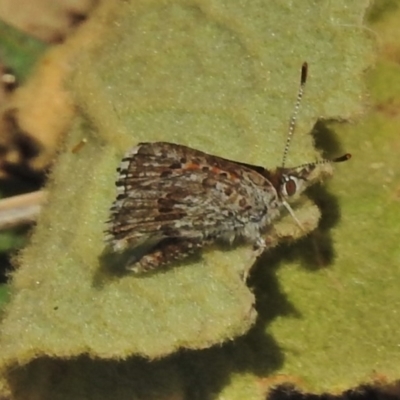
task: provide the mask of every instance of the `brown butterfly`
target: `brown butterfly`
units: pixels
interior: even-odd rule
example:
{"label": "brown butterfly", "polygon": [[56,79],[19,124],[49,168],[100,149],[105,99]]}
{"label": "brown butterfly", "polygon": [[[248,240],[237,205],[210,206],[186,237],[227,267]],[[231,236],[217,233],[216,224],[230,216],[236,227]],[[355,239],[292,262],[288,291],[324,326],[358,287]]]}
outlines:
{"label": "brown butterfly", "polygon": [[344,161],[350,158],[349,154],[330,160],[323,160],[291,168],[285,168],[285,161],[294,131],[296,119],[303,93],[307,75],[307,63],[303,63],[301,73],[301,81],[293,115],[290,121],[289,131],[283,156],[282,166],[270,171],[262,167],[229,160],[202,152],[185,146],[166,142],[140,143],[125,154],[118,169],[117,196],[111,208],[111,214],[108,223],[106,242],[110,244],[114,252],[130,251],[131,255],[126,268],[135,272],[142,272],[159,268],[173,261],[186,257],[197,249],[219,240],[231,243],[239,239],[251,243],[258,248],[266,247],[262,235],[280,215],[281,210],[284,206],[300,225],[288,203],[294,197],[304,191],[310,183],[309,176],[318,164]]}

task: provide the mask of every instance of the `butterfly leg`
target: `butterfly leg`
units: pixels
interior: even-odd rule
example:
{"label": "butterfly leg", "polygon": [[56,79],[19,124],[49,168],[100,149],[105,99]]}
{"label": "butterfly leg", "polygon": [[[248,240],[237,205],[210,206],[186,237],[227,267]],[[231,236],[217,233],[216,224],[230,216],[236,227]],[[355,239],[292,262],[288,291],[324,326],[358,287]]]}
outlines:
{"label": "butterfly leg", "polygon": [[176,261],[183,259],[196,252],[196,250],[204,246],[205,242],[193,239],[167,239],[162,241],[148,253],[144,255],[139,259],[131,259],[126,266],[127,269],[136,273],[142,273],[161,268],[170,263]]}
{"label": "butterfly leg", "polygon": [[267,247],[267,244],[264,238],[260,235],[256,240],[254,243],[253,247],[256,259],[257,258],[264,252],[264,251]]}
{"label": "butterfly leg", "polygon": [[[263,253],[269,246],[268,245],[268,238],[267,240],[260,234],[256,239],[253,244],[253,251],[248,261],[248,263],[250,266],[254,265]],[[245,272],[243,276],[243,281],[246,281],[250,272],[250,268],[245,271]]]}

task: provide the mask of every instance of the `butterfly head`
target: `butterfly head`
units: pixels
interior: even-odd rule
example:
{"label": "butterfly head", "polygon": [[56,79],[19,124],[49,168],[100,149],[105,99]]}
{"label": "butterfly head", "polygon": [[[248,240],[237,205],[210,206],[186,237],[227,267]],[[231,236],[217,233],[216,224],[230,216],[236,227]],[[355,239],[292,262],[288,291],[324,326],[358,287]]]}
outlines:
{"label": "butterfly head", "polygon": [[279,167],[273,174],[275,179],[271,179],[279,196],[283,200],[289,200],[296,197],[317,180],[319,180],[324,174],[324,167],[322,171],[316,171],[318,166],[328,166],[333,163],[342,162],[351,158],[351,155],[347,153],[340,157],[330,160],[324,159],[311,163],[304,164],[296,167],[291,168]]}
{"label": "butterfly head", "polygon": [[308,185],[310,176],[315,169],[315,164],[311,164],[303,167],[291,168],[278,168],[276,172],[278,178],[276,188],[278,194],[281,199],[289,199],[294,198],[303,192]]}
{"label": "butterfly head", "polygon": [[311,163],[304,164],[296,167],[291,168],[281,167],[272,172],[265,170],[264,174],[274,187],[284,207],[288,210],[299,226],[303,229],[302,225],[298,220],[289,204],[292,200],[296,198],[306,189],[322,177],[325,173],[329,172],[325,169],[317,171],[317,166],[327,166],[333,163],[345,161],[352,157],[347,153],[340,157],[330,160],[324,159]]}

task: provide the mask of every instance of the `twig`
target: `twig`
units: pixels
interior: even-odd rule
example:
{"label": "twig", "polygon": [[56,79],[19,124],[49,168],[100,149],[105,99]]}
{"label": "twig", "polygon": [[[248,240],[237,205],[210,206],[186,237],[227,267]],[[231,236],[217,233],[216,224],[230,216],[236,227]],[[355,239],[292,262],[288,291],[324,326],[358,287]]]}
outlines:
{"label": "twig", "polygon": [[30,224],[36,221],[37,217],[41,210],[41,208],[46,199],[46,192],[42,190],[40,191],[32,192],[27,194],[19,195],[0,200],[0,230],[10,229],[21,225]]}

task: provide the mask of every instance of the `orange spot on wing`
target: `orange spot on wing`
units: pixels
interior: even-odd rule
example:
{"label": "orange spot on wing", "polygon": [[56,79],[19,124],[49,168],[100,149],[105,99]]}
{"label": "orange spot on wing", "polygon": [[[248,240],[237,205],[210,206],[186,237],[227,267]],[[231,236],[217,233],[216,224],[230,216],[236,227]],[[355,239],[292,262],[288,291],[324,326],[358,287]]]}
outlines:
{"label": "orange spot on wing", "polygon": [[[236,173],[227,171],[215,166],[214,166],[209,169],[209,171],[213,174],[218,175],[223,173],[227,174],[229,180],[235,180],[239,179],[239,177]],[[193,171],[201,169],[204,166],[199,164],[193,163],[185,163],[183,169],[188,170],[193,170]]]}
{"label": "orange spot on wing", "polygon": [[186,165],[185,163],[185,167],[184,169],[192,170],[196,170],[200,169],[200,165],[199,164],[191,163],[187,163]]}

